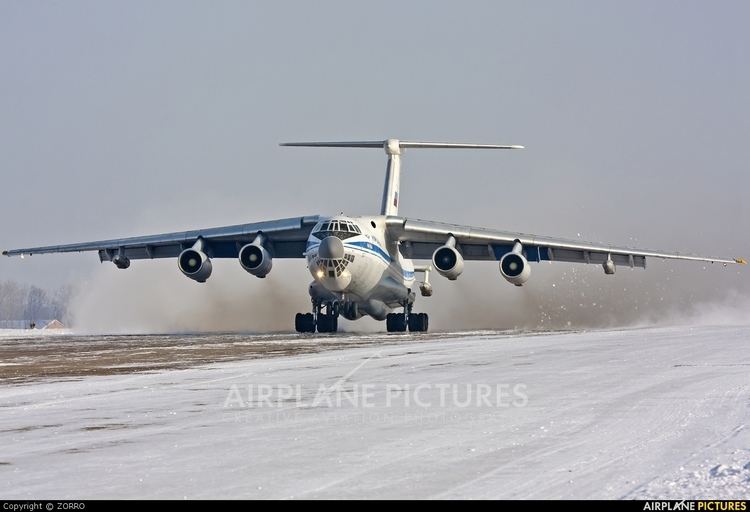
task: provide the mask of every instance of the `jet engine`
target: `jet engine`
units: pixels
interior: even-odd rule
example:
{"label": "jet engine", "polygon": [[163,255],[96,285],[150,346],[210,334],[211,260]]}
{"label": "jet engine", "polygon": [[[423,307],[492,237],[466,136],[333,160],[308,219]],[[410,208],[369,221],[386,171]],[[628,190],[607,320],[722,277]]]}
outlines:
{"label": "jet engine", "polygon": [[451,236],[446,244],[435,251],[432,258],[432,265],[439,274],[450,280],[456,280],[463,270],[464,265],[464,261],[462,257],[455,247],[455,239]]}
{"label": "jet engine", "polygon": [[202,247],[197,248],[195,247],[183,250],[178,257],[178,265],[181,272],[189,278],[201,283],[205,282],[210,276],[212,272],[212,263],[206,254],[201,251]]}
{"label": "jet engine", "polygon": [[263,278],[272,270],[272,258],[269,252],[264,248],[260,242],[256,239],[253,243],[243,246],[239,253],[239,260],[243,269],[259,278]]}
{"label": "jet engine", "polygon": [[516,242],[512,251],[504,255],[501,259],[499,265],[502,276],[509,282],[517,286],[521,286],[529,279],[530,273],[530,265],[522,253],[522,247],[520,242]]}

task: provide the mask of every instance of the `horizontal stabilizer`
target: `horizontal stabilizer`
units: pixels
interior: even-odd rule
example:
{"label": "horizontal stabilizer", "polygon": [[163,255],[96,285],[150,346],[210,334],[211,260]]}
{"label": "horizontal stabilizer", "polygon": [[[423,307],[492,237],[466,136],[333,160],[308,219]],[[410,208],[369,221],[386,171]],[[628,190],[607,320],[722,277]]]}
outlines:
{"label": "horizontal stabilizer", "polygon": [[463,143],[429,142],[402,141],[391,138],[386,140],[374,141],[345,141],[323,142],[316,141],[310,142],[291,142],[281,143],[280,146],[305,147],[353,148],[382,148],[388,156],[385,182],[381,205],[381,215],[398,215],[400,176],[400,156],[403,150],[409,148],[437,148],[460,149],[524,149],[522,145],[506,145]]}
{"label": "horizontal stabilizer", "polygon": [[301,147],[320,147],[343,148],[384,148],[396,146],[402,149],[411,148],[438,148],[461,149],[523,149],[525,146],[517,145],[477,144],[469,143],[424,142],[406,141],[400,141],[396,139],[389,139],[377,141],[356,141],[322,142],[291,142],[281,143],[280,146]]}

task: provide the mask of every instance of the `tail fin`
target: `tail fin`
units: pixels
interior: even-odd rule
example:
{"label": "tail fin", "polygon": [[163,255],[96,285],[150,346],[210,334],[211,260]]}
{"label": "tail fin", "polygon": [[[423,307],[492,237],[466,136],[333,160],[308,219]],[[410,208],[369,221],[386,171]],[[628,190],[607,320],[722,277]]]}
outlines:
{"label": "tail fin", "polygon": [[477,149],[523,149],[525,146],[515,145],[501,145],[433,142],[416,142],[400,141],[396,139],[388,139],[379,141],[324,142],[291,142],[279,144],[282,146],[303,147],[365,148],[383,148],[388,156],[388,161],[381,207],[381,215],[397,215],[398,211],[400,176],[400,157],[402,149],[421,148]]}

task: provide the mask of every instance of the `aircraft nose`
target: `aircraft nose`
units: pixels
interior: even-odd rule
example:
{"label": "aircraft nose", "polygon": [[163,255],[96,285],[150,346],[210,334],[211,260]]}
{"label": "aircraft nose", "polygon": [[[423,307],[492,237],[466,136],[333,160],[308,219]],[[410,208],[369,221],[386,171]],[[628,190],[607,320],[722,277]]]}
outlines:
{"label": "aircraft nose", "polygon": [[344,249],[343,242],[338,237],[330,236],[323,239],[320,244],[318,251],[319,258],[332,259],[340,259],[344,257]]}

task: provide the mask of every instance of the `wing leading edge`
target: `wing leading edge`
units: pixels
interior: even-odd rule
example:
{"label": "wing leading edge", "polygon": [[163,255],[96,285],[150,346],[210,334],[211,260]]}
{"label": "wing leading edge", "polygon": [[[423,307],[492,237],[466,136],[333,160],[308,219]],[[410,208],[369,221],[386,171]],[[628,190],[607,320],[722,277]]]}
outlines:
{"label": "wing leading edge", "polygon": [[465,260],[498,260],[505,254],[511,251],[515,242],[520,241],[524,249],[524,254],[528,261],[557,261],[581,263],[602,264],[610,258],[617,265],[646,268],[646,258],[653,258],[698,261],[727,264],[747,264],[743,258],[730,259],[698,256],[604,245],[518,233],[498,231],[474,227],[398,217],[389,217],[387,221],[389,236],[401,242],[401,251],[405,257],[415,259],[430,259],[435,250],[446,243],[447,239],[452,235],[455,239],[458,248]]}
{"label": "wing leading edge", "polygon": [[242,246],[253,241],[256,235],[262,232],[267,240],[266,247],[273,256],[279,258],[302,258],[310,232],[318,220],[319,216],[308,216],[213,228],[89,242],[8,250],[1,254],[8,256],[20,256],[37,254],[97,251],[101,261],[111,261],[117,255],[122,255],[130,259],[149,259],[177,257],[181,251],[191,246],[201,237],[204,241],[204,250],[210,258],[236,258]]}

